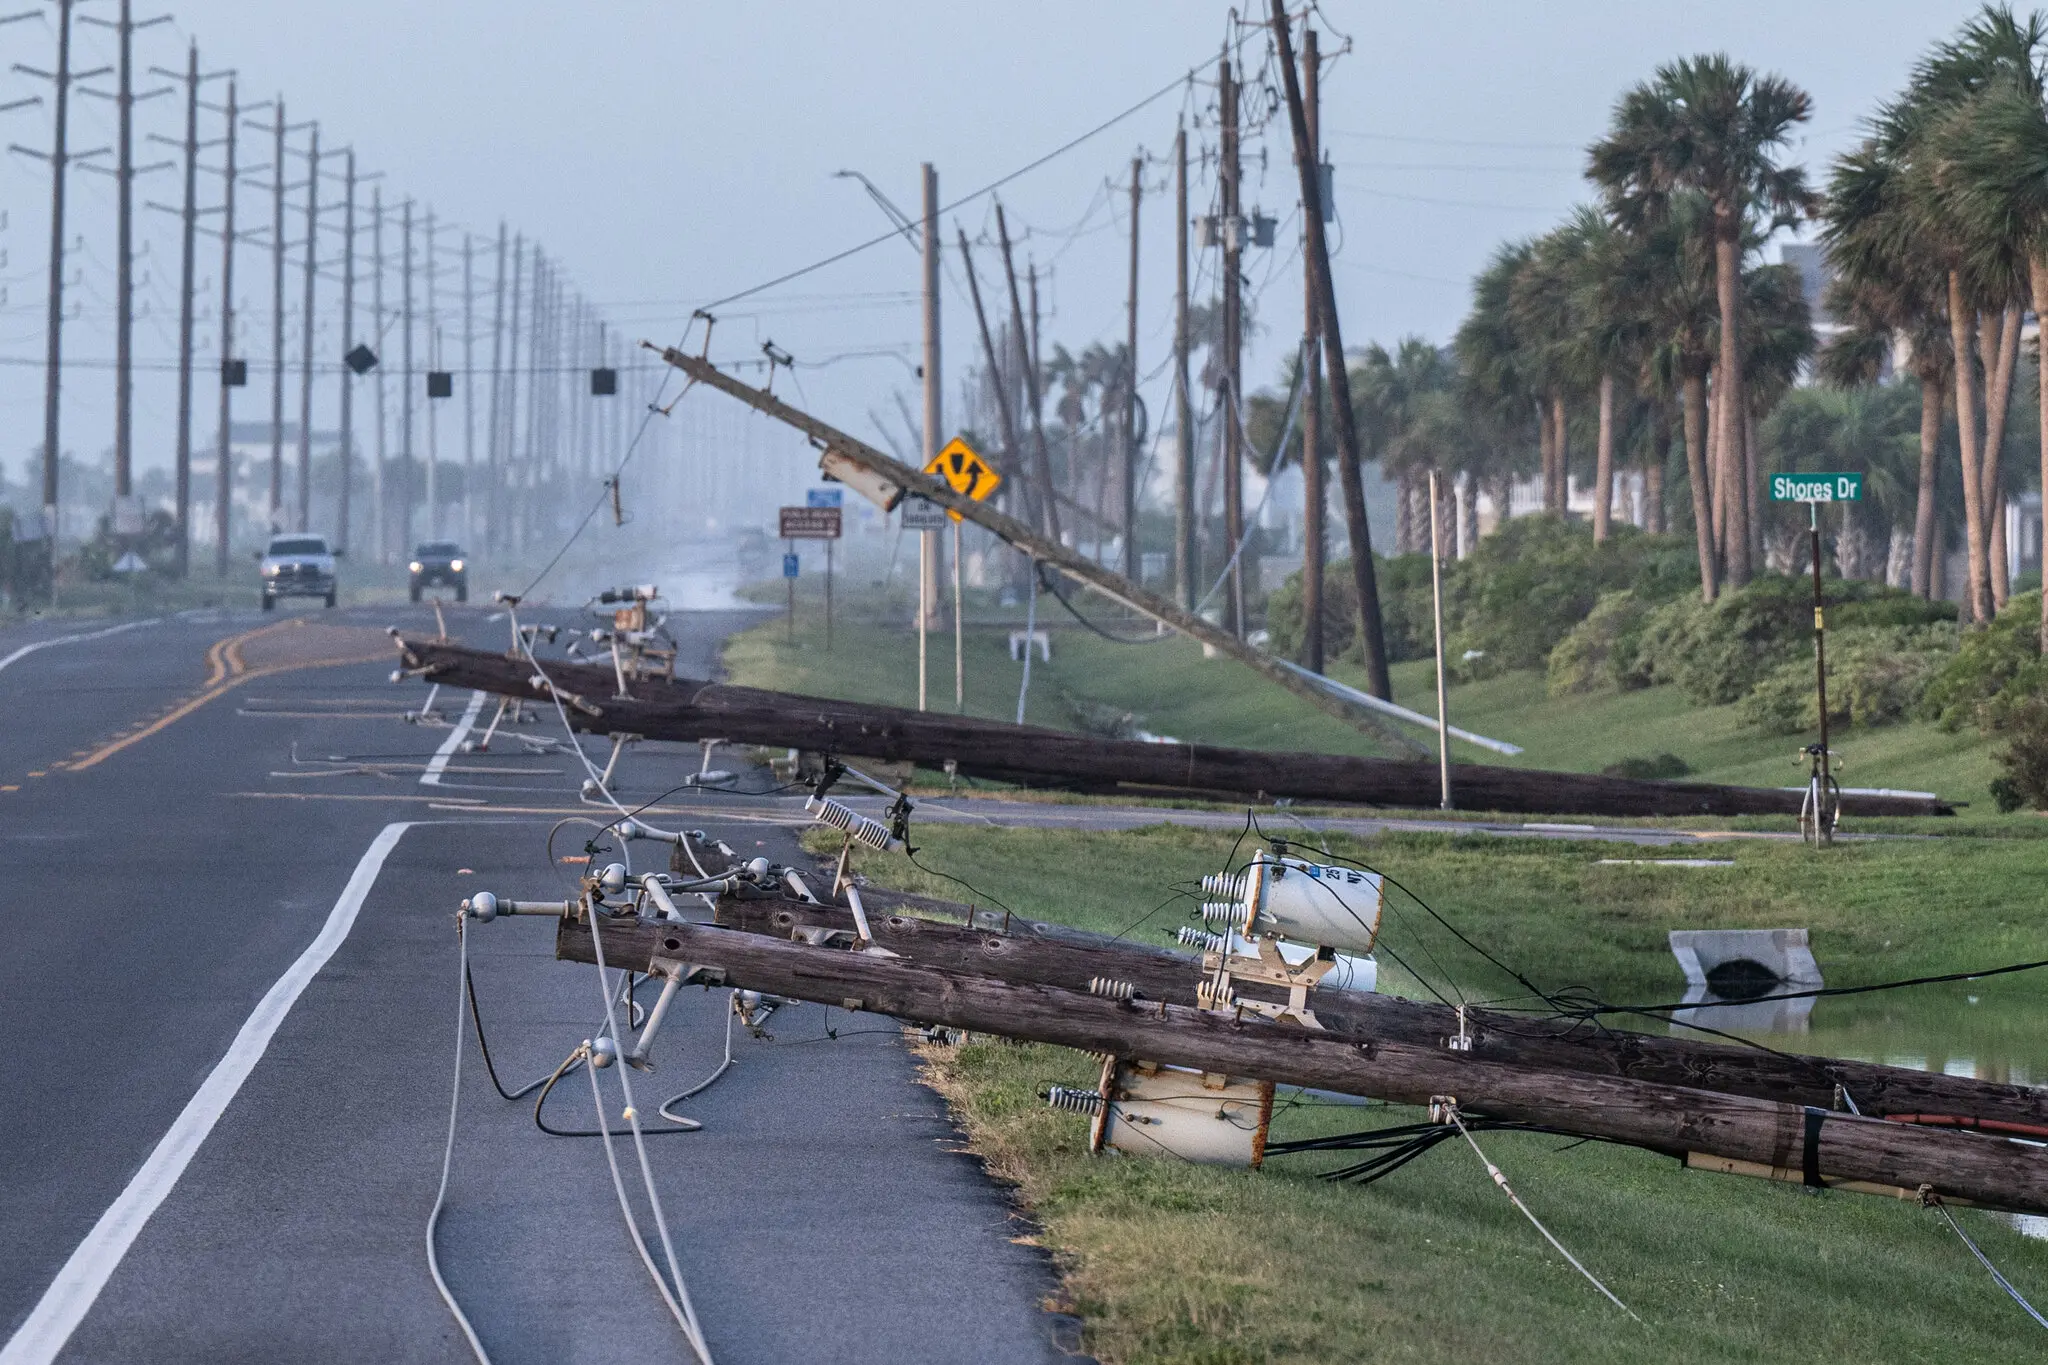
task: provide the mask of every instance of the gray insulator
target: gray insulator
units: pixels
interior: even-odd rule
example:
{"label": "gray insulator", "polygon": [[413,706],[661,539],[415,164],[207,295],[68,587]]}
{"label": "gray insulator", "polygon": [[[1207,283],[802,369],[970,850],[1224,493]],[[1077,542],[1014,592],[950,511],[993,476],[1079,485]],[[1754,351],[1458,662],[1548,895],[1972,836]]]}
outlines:
{"label": "gray insulator", "polygon": [[1208,951],[1221,951],[1226,946],[1224,937],[1188,925],[1179,927],[1176,932],[1176,940],[1183,945],[1196,947]]}
{"label": "gray insulator", "polygon": [[1099,1111],[1103,1100],[1097,1092],[1053,1084],[1047,1091],[1045,1097],[1051,1107],[1065,1111],[1092,1115]]}
{"label": "gray insulator", "polygon": [[1243,904],[1234,902],[1207,902],[1201,906],[1201,916],[1204,921],[1213,926],[1224,929],[1241,929],[1245,927],[1248,917],[1248,910]]}
{"label": "gray insulator", "polygon": [[473,918],[481,922],[491,922],[498,914],[498,899],[492,892],[478,892],[463,903],[464,910]]}
{"label": "gray insulator", "polygon": [[590,1053],[590,1063],[593,1068],[602,1070],[611,1067],[618,1059],[618,1047],[614,1040],[608,1036],[601,1036],[592,1043]]}
{"label": "gray insulator", "polygon": [[606,894],[617,894],[623,892],[626,884],[627,871],[623,863],[614,862],[605,866],[600,873],[599,885]]}
{"label": "gray insulator", "polygon": [[1236,900],[1243,898],[1245,884],[1245,873],[1219,873],[1204,876],[1200,884],[1204,894]]}
{"label": "gray insulator", "polygon": [[1126,1001],[1130,1000],[1136,995],[1136,988],[1132,982],[1099,976],[1091,978],[1088,988],[1091,994],[1111,1000]]}

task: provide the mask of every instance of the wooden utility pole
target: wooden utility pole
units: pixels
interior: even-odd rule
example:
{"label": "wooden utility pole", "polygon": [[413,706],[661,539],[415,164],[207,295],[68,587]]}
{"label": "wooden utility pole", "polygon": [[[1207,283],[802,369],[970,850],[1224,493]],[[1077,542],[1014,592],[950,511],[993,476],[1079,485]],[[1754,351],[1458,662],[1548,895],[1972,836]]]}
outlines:
{"label": "wooden utility pole", "polygon": [[1143,158],[1140,154],[1131,162],[1129,278],[1125,367],[1126,388],[1123,420],[1122,523],[1124,535],[1123,575],[1132,582],[1142,582],[1139,542],[1137,481],[1139,474],[1137,427],[1138,397],[1138,372],[1136,350],[1138,334],[1138,299],[1140,260],[1140,213]]}
{"label": "wooden utility pole", "polygon": [[1190,375],[1188,148],[1185,126],[1177,129],[1175,144],[1176,182],[1176,278],[1174,346],[1174,387],[1176,436],[1174,564],[1178,597],[1183,608],[1192,613],[1198,605],[1200,576],[1194,503],[1195,487],[1194,419]]}
{"label": "wooden utility pole", "polygon": [[[1841,1086],[1865,1112],[1946,1114],[2040,1127],[2048,1124],[2048,1090],[1871,1063],[1801,1055],[1679,1036],[1589,1027],[1584,1021],[1470,1008],[1464,1012],[1465,1051],[1472,1059],[1674,1085],[1824,1109],[1836,1109]],[[1094,978],[1128,982],[1141,1000],[1195,1007],[1203,971],[1200,955],[927,897],[869,887],[862,890],[873,944],[915,965],[1083,992]],[[1460,1036],[1459,1010],[1453,1006],[1325,985],[1311,997],[1317,1019],[1331,1035],[1363,1044],[1377,1040],[1437,1047]],[[714,908],[716,926],[785,939],[852,933],[856,927],[849,909],[779,897],[755,899],[726,896]],[[606,930],[606,953],[626,957],[659,950],[660,924],[649,923]],[[1287,988],[1239,980],[1232,985],[1239,998],[1284,1004]],[[572,925],[564,937],[577,944]]]}
{"label": "wooden utility pole", "polygon": [[317,122],[311,129],[309,138],[304,251],[302,341],[298,452],[296,529],[302,532],[311,530],[313,356],[314,352],[317,266],[318,194],[321,155]]}
{"label": "wooden utility pole", "polygon": [[462,536],[466,548],[474,538],[475,437],[474,384],[474,318],[473,237],[465,230],[463,234],[463,303],[462,372],[464,428],[463,469]]}
{"label": "wooden utility pole", "polygon": [[1338,437],[1338,459],[1360,616],[1360,631],[1368,682],[1367,690],[1384,700],[1392,697],[1375,567],[1363,493],[1360,445],[1347,374],[1323,220],[1320,172],[1311,155],[1305,108],[1295,65],[1284,0],[1272,0],[1272,20],[1302,185],[1302,201],[1308,236],[1308,256],[1317,295],[1323,355]]}
{"label": "wooden utility pole", "polygon": [[415,480],[414,439],[415,375],[413,346],[414,316],[413,291],[413,201],[407,198],[402,207],[401,230],[402,257],[401,304],[402,352],[400,398],[400,494],[401,510],[397,552],[402,563],[411,552],[415,519]]}
{"label": "wooden utility pole", "polygon": [[505,488],[499,521],[492,528],[497,543],[505,547],[523,549],[526,543],[520,509],[526,468],[517,453],[520,345],[525,253],[523,234],[517,234],[512,245],[512,275],[505,372],[505,392],[503,418],[502,472]]}
{"label": "wooden utility pole", "polygon": [[[488,469],[484,512],[485,530],[481,542],[498,547],[502,527],[501,508],[501,487],[503,476],[503,350],[507,275],[507,226],[501,218],[496,248],[496,266],[492,320],[491,373],[487,415],[486,458]],[[474,553],[479,547],[473,544],[467,547]]]}
{"label": "wooden utility pole", "polygon": [[[923,336],[923,463],[929,464],[946,442],[943,427],[943,386],[941,366],[940,257],[937,218],[939,199],[937,172],[931,163],[923,163],[921,170],[921,230],[920,234]],[[940,533],[924,529],[918,533],[919,557],[918,682],[919,710],[928,706],[928,634],[941,621]]]}
{"label": "wooden utility pole", "polygon": [[[625,732],[685,744],[705,738],[892,762],[909,761],[928,769],[1062,790],[1190,795],[1203,792],[1253,798],[1345,802],[1423,809],[1440,800],[1439,774],[1432,764],[1400,759],[1144,742],[685,679],[632,681],[623,700],[609,666],[549,662],[547,673],[567,705],[573,728],[589,733]],[[1805,790],[1649,780],[1457,763],[1451,773],[1468,809],[1639,816],[1798,814]],[[548,698],[548,684],[535,685],[533,669],[501,653],[410,637],[401,643],[409,667],[426,667],[433,682],[531,700]],[[1844,795],[1844,813],[1895,816],[1951,814],[1954,807],[1934,797]],[[1021,543],[1063,571],[1071,571],[1029,530],[946,489],[955,507],[974,507],[989,528],[1013,527],[1030,538]],[[1429,748],[1402,735],[1400,741],[1419,757],[1429,757]],[[1093,561],[1065,549],[1063,555],[1086,566]],[[865,452],[833,447],[866,463]],[[1233,639],[1209,624],[1210,638]],[[924,493],[923,480],[903,486]],[[1097,566],[1105,581],[1121,581]]]}
{"label": "wooden utility pole", "polygon": [[227,89],[224,140],[224,184],[220,319],[219,323],[221,360],[214,503],[216,540],[215,563],[217,577],[224,580],[228,573],[233,483],[231,432],[231,403],[234,386],[230,381],[233,362],[234,317],[233,274],[236,238],[235,203],[236,199],[238,110],[235,81],[231,78]]}
{"label": "wooden utility pole", "polygon": [[[437,230],[435,213],[430,207],[425,216],[423,228],[424,240],[425,337],[427,350],[427,370],[431,373],[442,366],[441,339],[438,311],[437,266]],[[427,426],[427,450],[425,471],[426,537],[437,540],[441,533],[441,506],[438,471],[438,402],[423,391]]]}
{"label": "wooden utility pole", "polygon": [[1240,638],[1245,634],[1246,598],[1243,565],[1244,520],[1240,398],[1242,330],[1241,261],[1244,225],[1240,200],[1238,89],[1227,52],[1219,62],[1220,141],[1220,211],[1216,226],[1221,238],[1223,389],[1218,407],[1221,424],[1225,536],[1225,547],[1229,556],[1224,611],[1226,630]]}
{"label": "wooden utility pole", "polygon": [[179,333],[178,422],[174,466],[176,541],[174,553],[175,576],[183,580],[190,572],[190,499],[193,403],[192,376],[195,317],[199,85],[201,81],[196,43],[188,47],[188,64],[185,76],[187,94],[184,192],[181,216],[181,279]]}
{"label": "wooden utility pole", "polygon": [[[337,541],[345,551],[349,546],[351,534],[351,500],[353,465],[353,390],[356,373],[345,361],[339,371],[339,473]],[[345,358],[354,349],[355,227],[357,178],[354,153],[352,147],[345,152],[345,183],[340,351]]]}
{"label": "wooden utility pole", "polygon": [[75,74],[71,68],[72,14],[75,0],[58,0],[58,61],[54,73],[28,72],[51,79],[54,91],[53,146],[46,158],[52,178],[50,233],[46,311],[46,358],[44,392],[44,430],[42,470],[43,540],[49,563],[52,602],[56,595],[59,477],[61,449],[60,411],[65,239],[66,175],[71,157],[68,148],[68,116],[70,88],[74,80],[105,73],[106,67]]}
{"label": "wooden utility pole", "polygon": [[[84,15],[80,21],[116,30],[118,47],[117,88],[113,97],[117,114],[117,163],[112,175],[116,182],[116,346],[114,422],[114,500],[111,523],[117,537],[140,534],[143,519],[133,496],[133,182],[140,172],[134,162],[133,107],[137,99],[167,92],[165,87],[138,98],[134,90],[132,36],[136,29],[170,21],[165,15],[138,24],[133,20],[131,0],[121,0],[118,20],[108,21]],[[104,97],[104,92],[87,88],[83,93]],[[154,170],[167,163],[140,169]]]}
{"label": "wooden utility pole", "polygon": [[524,493],[521,515],[523,543],[538,533],[538,509],[542,499],[541,428],[544,412],[541,360],[550,287],[545,257],[536,243],[533,253],[533,272],[530,292],[528,362],[528,417],[526,435]]}
{"label": "wooden utility pole", "polygon": [[1199,641],[1213,645],[1319,708],[1403,749],[1426,755],[1426,749],[1380,718],[1379,713],[1337,696],[1296,672],[1291,664],[1279,661],[1160,596],[995,509],[956,494],[948,484],[888,456],[868,444],[723,373],[704,360],[667,347],[659,352],[664,360],[710,387],[716,388],[842,452],[902,488],[915,491],[987,529],[1001,539],[1117,601]]}
{"label": "wooden utility pole", "polygon": [[1043,430],[1041,397],[1034,345],[1027,331],[1021,297],[1003,208],[999,202],[996,207],[998,235],[1011,304],[1012,327],[1023,362],[1021,366],[1033,440],[1034,480],[1037,485],[1043,529],[1053,542],[1061,542],[1057,495]]}
{"label": "wooden utility pole", "polygon": [[994,395],[1001,435],[1004,442],[1005,464],[1003,472],[1013,474],[1023,455],[1008,386],[1002,378],[1002,370],[983,306],[978,284],[978,274],[964,229],[957,229],[960,253],[974,307],[985,360],[990,376],[990,387]]}
{"label": "wooden utility pole", "polygon": [[380,362],[375,371],[374,391],[377,428],[372,476],[373,520],[373,553],[379,565],[389,561],[388,455],[387,364],[383,363],[386,316],[384,293],[385,267],[381,186],[373,186],[372,218],[373,222],[373,298],[371,335],[380,354]]}
{"label": "wooden utility pole", "polygon": [[[720,984],[932,1024],[1060,1045],[1083,1051],[1422,1106],[1448,1096],[1471,1113],[1647,1147],[1713,1170],[1763,1166],[1763,1172],[1820,1186],[1851,1183],[1909,1194],[1923,1186],[1941,1195],[2010,1210],[2048,1211],[2048,1158],[2037,1147],[1809,1106],[1795,1106],[1687,1087],[1535,1068],[1435,1046],[1374,1040],[1364,1045],[1323,1031],[1163,1002],[1113,1000],[1075,989],[1014,984],[989,975],[940,970],[894,959],[697,924],[668,923],[653,944],[665,958],[689,962]],[[565,915],[558,925],[557,956],[595,960],[589,923]],[[610,966],[649,970],[649,956],[611,954]]]}
{"label": "wooden utility pole", "polygon": [[[1319,348],[1320,334],[1314,272],[1304,250],[1304,345],[1302,355],[1303,406],[1300,420],[1304,493],[1302,596],[1303,627],[1302,664],[1320,674],[1325,668],[1323,597],[1325,562],[1325,472],[1321,452],[1322,391]],[[1301,61],[1307,148],[1306,154],[1320,178],[1319,121],[1319,46],[1317,32],[1305,23]]]}
{"label": "wooden utility pole", "polygon": [[270,442],[271,454],[268,500],[268,530],[273,533],[282,528],[283,440],[284,390],[287,361],[285,350],[285,300],[286,108],[281,94],[274,105],[272,267],[272,338],[273,374]]}

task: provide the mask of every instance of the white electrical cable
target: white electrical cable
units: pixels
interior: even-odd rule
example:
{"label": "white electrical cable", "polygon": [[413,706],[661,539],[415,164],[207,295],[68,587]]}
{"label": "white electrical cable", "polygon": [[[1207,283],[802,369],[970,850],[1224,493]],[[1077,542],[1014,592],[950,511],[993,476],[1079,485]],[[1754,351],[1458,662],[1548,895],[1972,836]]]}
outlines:
{"label": "white electrical cable", "polygon": [[1501,1171],[1485,1155],[1471,1135],[1456,1107],[1448,1108],[1448,1116],[1482,1162],[1492,1180],[1556,1251],[1607,1299],[1638,1323],[1643,1321],[1564,1247],[1512,1190]]}
{"label": "white electrical cable", "polygon": [[[645,1191],[674,1285],[674,1295],[657,1272],[655,1278],[703,1365],[711,1365],[711,1357],[680,1272],[680,1265],[651,1171],[629,1077],[624,1066],[618,1066],[618,1078],[625,1105],[624,1115],[631,1131]],[[616,1047],[621,1036],[617,1027],[611,992],[604,983],[606,968],[598,921],[601,917],[594,903],[588,914],[608,1033]],[[598,1098],[599,1130],[607,1134],[604,1141],[622,1204],[626,1208],[623,1186],[618,1180],[617,1169],[595,1074],[597,1067],[588,1066],[594,1094]],[[627,1219],[630,1226],[634,1222],[628,1210]],[[655,1269],[649,1257],[650,1272]],[[635,1241],[640,1240],[635,1226]]]}
{"label": "white electrical cable", "polygon": [[473,1326],[454,1296],[440,1269],[436,1248],[437,1225],[445,1205],[457,1129],[465,1033],[467,1025],[465,1014],[467,980],[466,931],[464,920],[458,919],[458,980],[454,1060],[448,1128],[437,1195],[426,1226],[425,1245],[430,1274],[438,1292],[462,1331],[479,1365],[492,1364]]}
{"label": "white electrical cable", "polygon": [[708,1088],[736,1063],[733,1053],[733,1019],[738,1013],[738,990],[730,992],[726,1017],[724,1058],[720,1064],[706,1079],[672,1097],[661,1105],[658,1111],[662,1116],[673,1122],[686,1122],[683,1118],[670,1113],[670,1106],[693,1097]]}

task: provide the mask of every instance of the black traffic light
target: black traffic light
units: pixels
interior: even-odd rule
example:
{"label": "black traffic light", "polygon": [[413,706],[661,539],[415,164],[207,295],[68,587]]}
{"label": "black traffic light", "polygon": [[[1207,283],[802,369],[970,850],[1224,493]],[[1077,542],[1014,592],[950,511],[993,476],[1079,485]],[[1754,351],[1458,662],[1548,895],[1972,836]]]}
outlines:
{"label": "black traffic light", "polygon": [[441,371],[428,371],[427,376],[427,396],[431,399],[453,397],[453,372]]}
{"label": "black traffic light", "polygon": [[345,363],[352,372],[359,376],[365,374],[376,366],[379,360],[378,355],[365,344],[359,343],[344,356]]}
{"label": "black traffic light", "polygon": [[244,359],[227,359],[222,362],[222,383],[224,387],[246,387],[248,380],[248,362]]}
{"label": "black traffic light", "polygon": [[594,396],[615,396],[617,391],[617,369],[606,367],[594,368],[590,371],[590,393]]}

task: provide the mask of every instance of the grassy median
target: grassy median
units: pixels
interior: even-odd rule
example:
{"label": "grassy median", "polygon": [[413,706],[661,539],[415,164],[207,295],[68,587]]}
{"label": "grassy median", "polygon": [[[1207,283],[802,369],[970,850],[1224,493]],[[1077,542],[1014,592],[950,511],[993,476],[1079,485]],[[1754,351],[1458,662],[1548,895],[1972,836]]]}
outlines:
{"label": "grassy median", "polygon": [[[1558,1237],[1645,1320],[1631,1323],[1557,1258],[1492,1185],[1468,1147],[1447,1145],[1367,1189],[1319,1180],[1341,1157],[1278,1156],[1260,1174],[1086,1154],[1084,1120],[1046,1108],[1038,1095],[1048,1083],[1093,1085],[1093,1059],[1063,1049],[982,1041],[927,1051],[926,1067],[995,1175],[1014,1183],[1061,1267],[1090,1350],[1115,1365],[1381,1361],[2013,1360],[2034,1329],[1934,1215],[1895,1200],[1803,1190],[1693,1172],[1644,1152],[1530,1136],[1483,1135],[1481,1145]],[[2038,916],[2038,846],[2029,840],[1890,841],[1813,854],[1799,847],[1744,841],[1713,849],[1735,868],[1690,869],[1604,865],[1600,858],[1661,855],[1614,845],[1401,834],[1328,846],[1390,872],[1459,929],[1546,990],[1581,982],[1610,1000],[1670,1000],[1681,984],[1663,937],[1673,927],[1806,924],[1831,983],[1850,984],[2048,956],[2048,925]],[[917,826],[918,861],[868,854],[862,870],[885,884],[1148,939],[1185,920],[1189,883],[1232,857],[1231,837],[1173,827],[1108,834]],[[1888,993],[1817,1011],[1811,1036],[1775,1045],[1973,1069],[2018,1080],[2048,1077],[2039,984],[2024,976],[1921,993]],[[1384,941],[1435,987],[1483,1000],[1523,991],[1397,894],[1391,897]],[[2048,1298],[2048,1248],[1989,1214],[1957,1214],[2021,1289]],[[1407,1108],[1282,1103],[1276,1139],[1418,1120]],[[1427,989],[1390,971],[1399,990]]]}

